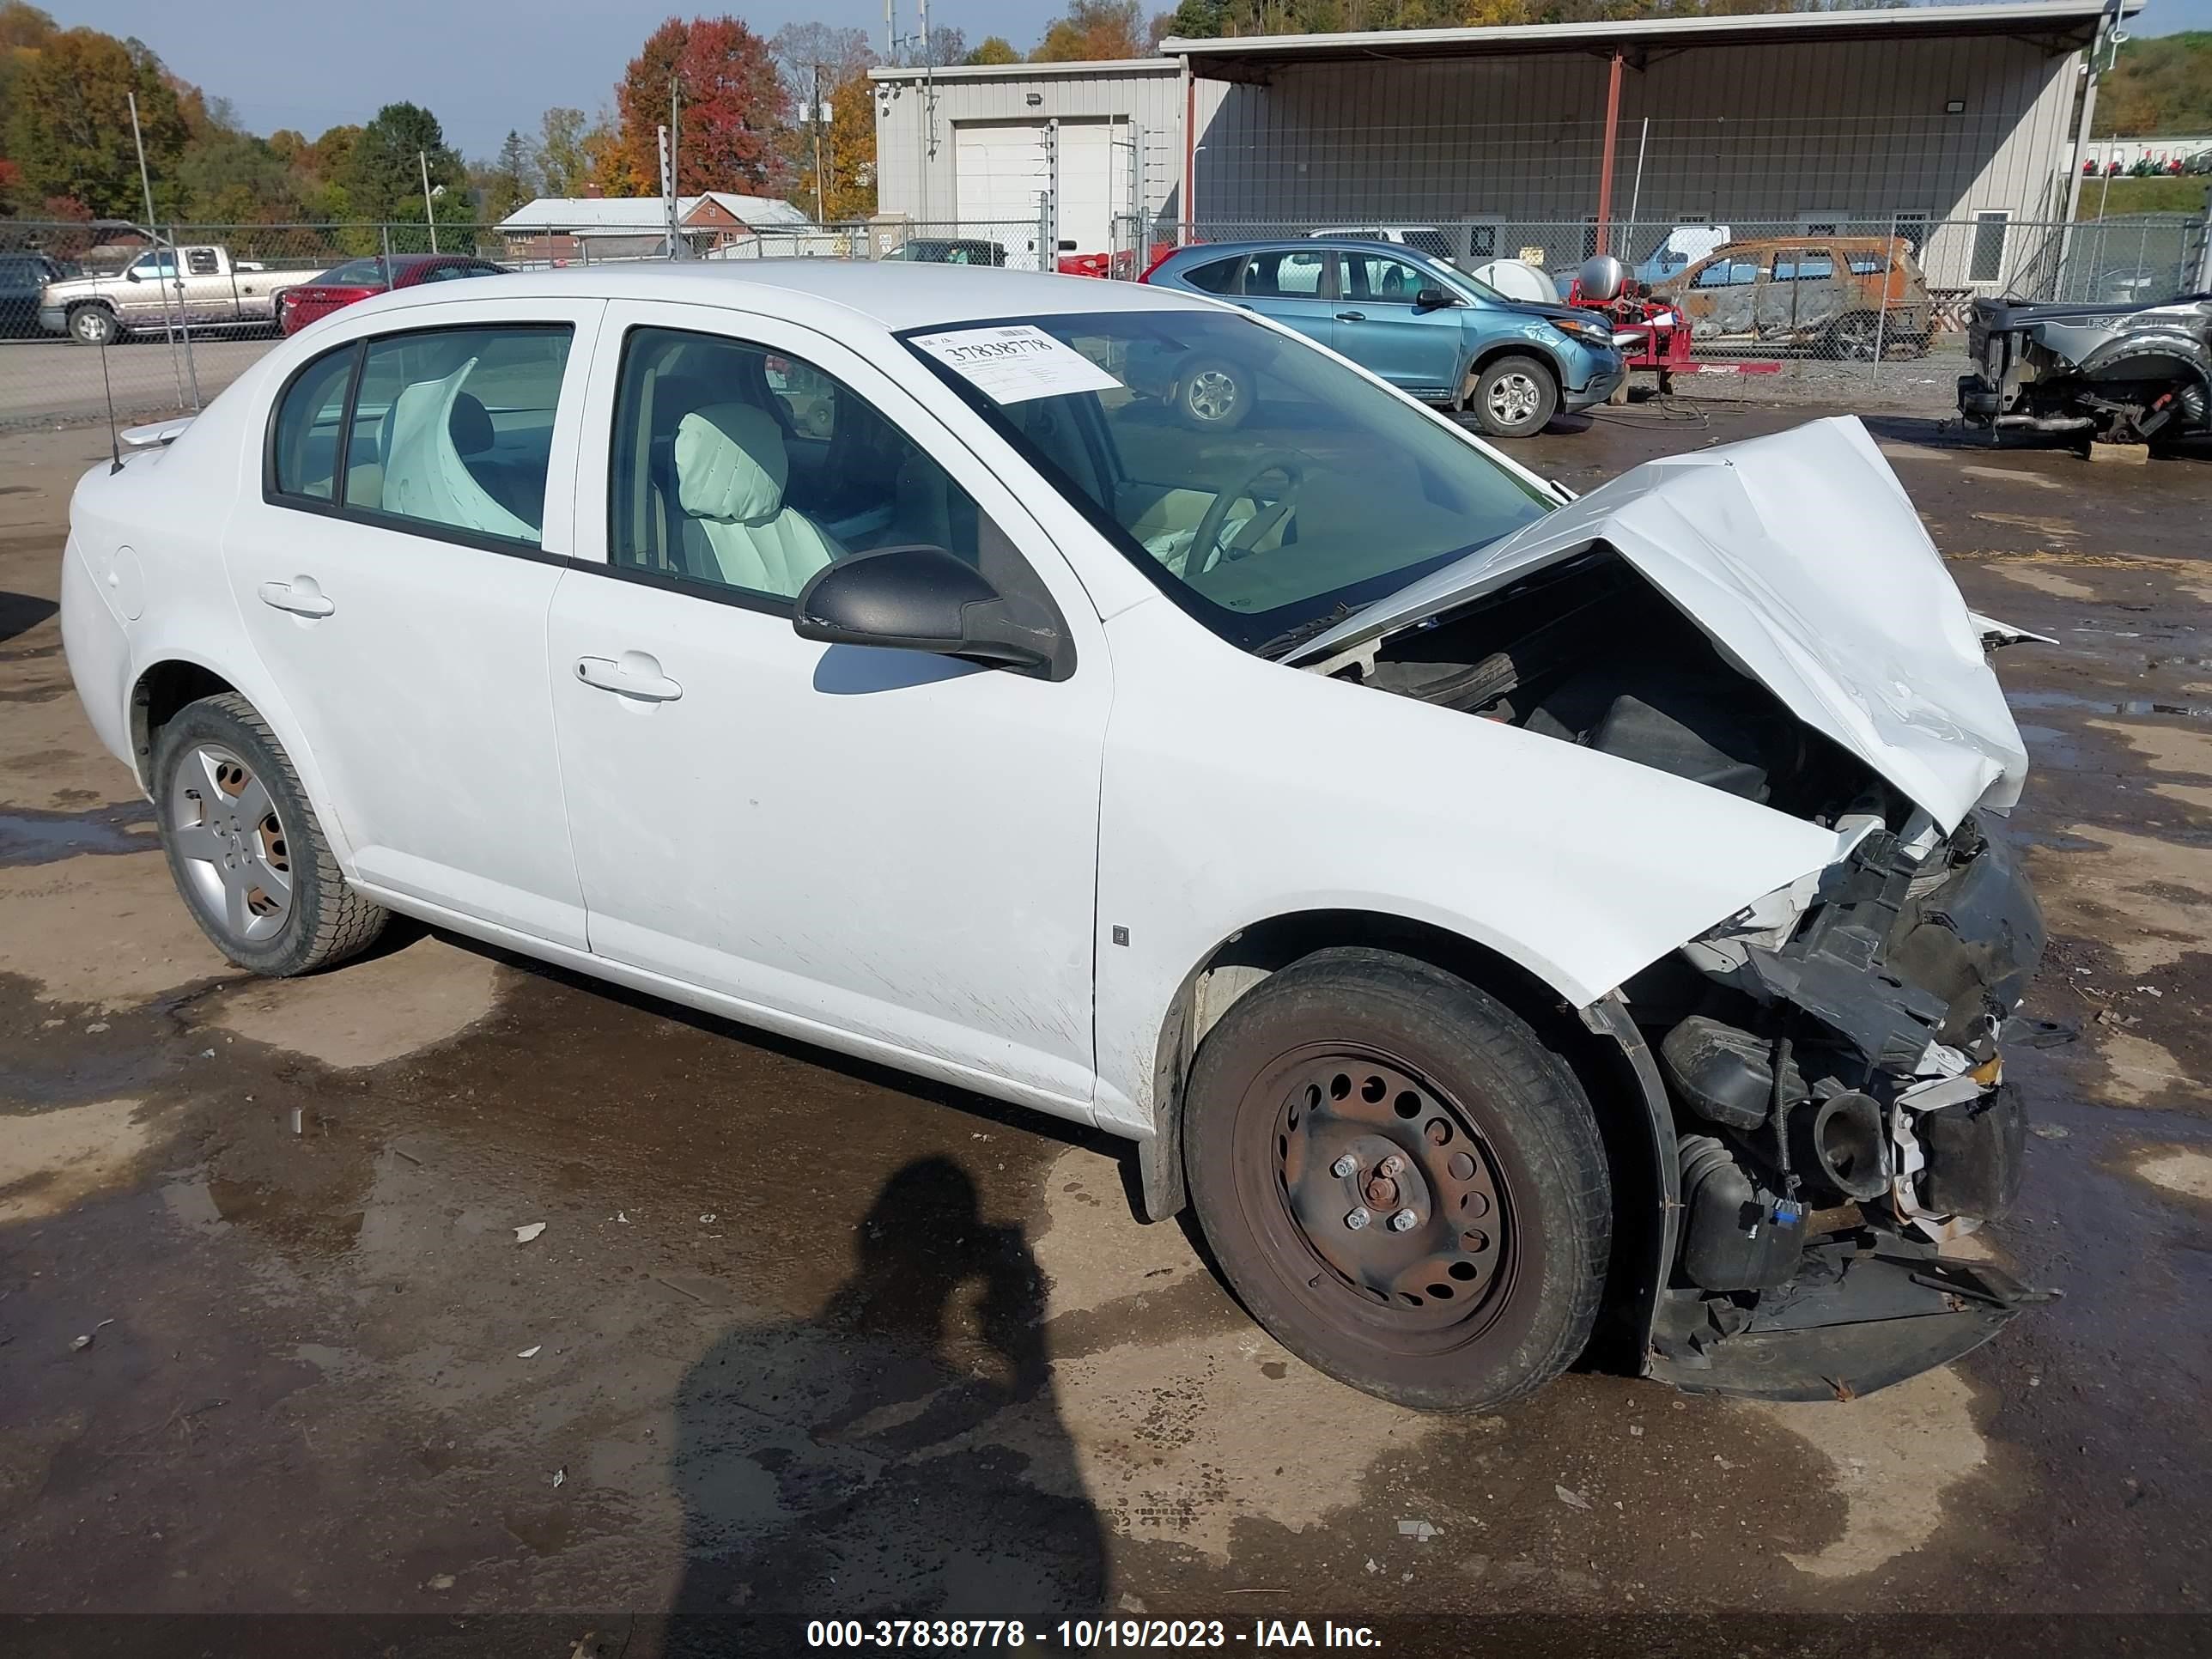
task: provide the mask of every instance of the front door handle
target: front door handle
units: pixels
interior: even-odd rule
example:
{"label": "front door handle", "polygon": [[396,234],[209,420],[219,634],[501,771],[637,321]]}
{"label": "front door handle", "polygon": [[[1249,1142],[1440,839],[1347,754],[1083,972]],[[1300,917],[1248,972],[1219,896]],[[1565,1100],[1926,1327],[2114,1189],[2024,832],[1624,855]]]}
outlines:
{"label": "front door handle", "polygon": [[658,660],[647,653],[628,651],[618,659],[588,655],[577,659],[574,667],[579,680],[593,687],[646,702],[675,702],[683,695],[681,684],[662,673]]}
{"label": "front door handle", "polygon": [[1348,322],[1358,322],[1366,320],[1364,313],[1358,311],[1346,311],[1335,313],[1336,320]]}
{"label": "front door handle", "polygon": [[322,594],[314,579],[302,575],[290,582],[270,581],[260,584],[257,592],[261,601],[271,607],[305,617],[319,618],[333,614],[335,604]]}

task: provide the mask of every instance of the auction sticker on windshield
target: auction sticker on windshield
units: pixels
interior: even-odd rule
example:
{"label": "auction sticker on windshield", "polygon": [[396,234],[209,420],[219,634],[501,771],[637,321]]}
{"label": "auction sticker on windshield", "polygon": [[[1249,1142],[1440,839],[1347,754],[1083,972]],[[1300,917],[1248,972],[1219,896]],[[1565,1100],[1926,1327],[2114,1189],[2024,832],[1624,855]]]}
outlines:
{"label": "auction sticker on windshield", "polygon": [[1033,325],[1006,325],[909,337],[912,345],[951,368],[998,404],[1003,404],[1075,392],[1119,389],[1122,383],[1076,349]]}

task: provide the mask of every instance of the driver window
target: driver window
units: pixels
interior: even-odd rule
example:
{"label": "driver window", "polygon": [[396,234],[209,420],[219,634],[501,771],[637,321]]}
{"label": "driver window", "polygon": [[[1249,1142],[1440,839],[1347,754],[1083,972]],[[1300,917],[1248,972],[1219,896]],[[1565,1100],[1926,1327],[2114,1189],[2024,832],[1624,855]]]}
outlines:
{"label": "driver window", "polygon": [[629,571],[772,602],[781,611],[817,570],[850,554],[909,544],[936,545],[982,568],[987,550],[1006,546],[968,493],[921,446],[837,379],[793,355],[724,337],[641,327],[628,336],[617,389],[610,507],[610,562]]}
{"label": "driver window", "polygon": [[1385,303],[1413,304],[1423,288],[1441,286],[1432,277],[1426,277],[1407,262],[1385,256],[1349,253],[1341,256],[1348,297]]}

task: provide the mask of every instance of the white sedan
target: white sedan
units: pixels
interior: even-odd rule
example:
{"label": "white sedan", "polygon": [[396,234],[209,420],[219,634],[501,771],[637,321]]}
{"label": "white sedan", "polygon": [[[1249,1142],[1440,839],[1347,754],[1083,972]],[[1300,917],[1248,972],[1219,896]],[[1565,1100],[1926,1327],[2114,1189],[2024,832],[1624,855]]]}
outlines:
{"label": "white sedan", "polygon": [[[2017,1308],[2020,1286],[1938,1250],[2011,1200],[2023,1124],[1998,1051],[2042,946],[2036,907],[1986,825],[2018,796],[2026,759],[1983,647],[2020,636],[1967,611],[1893,477],[1856,422],[1832,422],[1644,466],[1577,501],[1328,352],[1243,313],[1158,288],[1011,273],[792,261],[533,274],[411,290],[350,307],[276,348],[202,414],[77,487],[64,580],[66,650],[92,724],[151,798],[183,902],[231,961],[270,975],[331,969],[372,942],[391,912],[1133,1139],[1151,1218],[1191,1206],[1232,1289],[1284,1345],[1351,1385],[1425,1408],[1486,1408],[1530,1391],[1581,1356],[1698,1388],[1823,1397],[1872,1388],[1972,1346]],[[1227,364],[1257,398],[1233,431],[1179,426],[1176,389]]]}

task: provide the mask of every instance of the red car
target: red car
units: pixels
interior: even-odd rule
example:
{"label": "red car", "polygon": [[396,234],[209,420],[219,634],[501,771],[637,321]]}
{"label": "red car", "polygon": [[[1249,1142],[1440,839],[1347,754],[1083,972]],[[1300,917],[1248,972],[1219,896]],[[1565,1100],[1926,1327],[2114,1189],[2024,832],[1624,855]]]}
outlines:
{"label": "red car", "polygon": [[278,297],[278,323],[287,337],[311,323],[348,305],[380,293],[419,284],[504,273],[505,268],[468,254],[404,254],[389,257],[373,256],[350,260],[321,274],[310,283],[282,291]]}

